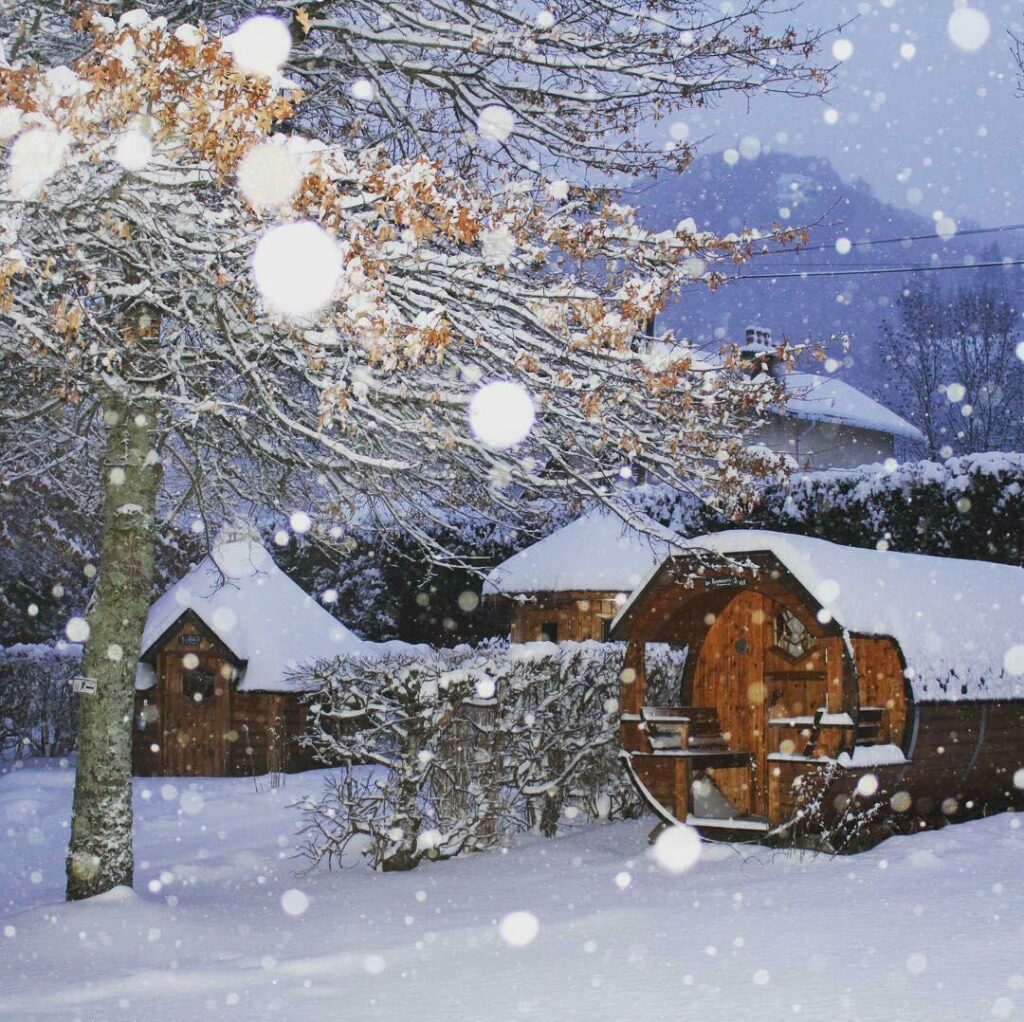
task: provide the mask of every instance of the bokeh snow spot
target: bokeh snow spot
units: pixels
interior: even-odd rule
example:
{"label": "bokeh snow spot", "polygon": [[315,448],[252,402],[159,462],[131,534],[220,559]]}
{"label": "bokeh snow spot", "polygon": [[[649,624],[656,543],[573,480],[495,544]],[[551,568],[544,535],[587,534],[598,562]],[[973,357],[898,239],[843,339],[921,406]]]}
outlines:
{"label": "bokeh snow spot", "polygon": [[365,971],[371,975],[378,975],[384,971],[386,963],[384,958],[377,954],[370,954],[364,959],[363,966]]}
{"label": "bokeh snow spot", "polygon": [[522,947],[527,945],[535,939],[539,930],[539,923],[536,917],[530,911],[514,911],[503,917],[499,924],[499,935],[506,944],[512,947]]}
{"label": "bokeh snow spot", "polygon": [[67,623],[65,627],[65,633],[70,642],[83,643],[88,639],[90,632],[90,627],[87,621],[81,617],[72,617]]}
{"label": "bokeh snow spot", "polygon": [[482,137],[498,142],[505,142],[513,130],[515,123],[515,117],[511,110],[499,105],[492,105],[484,108],[479,114],[477,124],[477,130]]}
{"label": "bokeh snow spot", "polygon": [[350,88],[351,95],[358,101],[365,102],[369,102],[373,100],[375,92],[373,84],[369,79],[361,78],[354,81]]}
{"label": "bokeh snow spot", "polygon": [[915,952],[908,956],[906,963],[906,968],[909,973],[914,976],[920,976],[927,970],[927,956],[922,952]]}
{"label": "bokeh snow spot", "polygon": [[281,906],[285,913],[291,916],[296,917],[300,916],[305,913],[309,906],[309,900],[307,895],[302,891],[298,889],[289,889],[282,893],[280,900]]}
{"label": "bokeh snow spot", "polygon": [[681,824],[664,829],[656,840],[653,851],[655,860],[660,867],[671,873],[680,874],[691,868],[699,860],[701,843],[698,834],[693,828]]}
{"label": "bokeh snow spot", "polygon": [[298,317],[307,317],[326,305],[334,293],[342,273],[341,253],[335,239],[316,224],[307,221],[286,224],[273,228],[261,238],[254,253],[252,269],[257,288],[269,306],[281,314]]}
{"label": "bokeh snow spot", "polygon": [[247,200],[255,207],[282,206],[291,201],[303,178],[295,157],[283,146],[268,141],[253,147],[240,162],[237,175],[239,188]]}
{"label": "bokeh snow spot", "polygon": [[953,11],[947,23],[947,31],[950,38],[957,47],[967,52],[978,52],[989,38],[991,28],[988,17],[981,9],[964,6]]}
{"label": "bokeh snow spot", "polygon": [[527,436],[535,420],[534,406],[529,394],[520,384],[510,381],[495,381],[480,388],[469,402],[469,422],[471,430],[478,439],[489,446],[497,448],[507,448],[519,443]]}
{"label": "bokeh snow spot", "polygon": [[834,41],[832,47],[832,55],[836,60],[841,62],[849,60],[853,53],[854,48],[853,44],[849,39],[843,38],[839,38]]}
{"label": "bokeh snow spot", "polygon": [[290,516],[289,522],[293,531],[298,534],[305,534],[312,528],[312,520],[308,513],[300,510],[293,512]]}
{"label": "bokeh snow spot", "polygon": [[183,793],[179,800],[179,804],[183,812],[190,816],[198,815],[204,808],[205,802],[201,794],[196,791],[190,790]]}
{"label": "bokeh snow spot", "polygon": [[128,171],[138,171],[144,168],[152,157],[153,153],[152,143],[149,137],[141,131],[134,129],[130,129],[120,136],[115,149],[115,160]]}
{"label": "bokeh snow spot", "polygon": [[22,199],[33,198],[62,167],[68,146],[66,137],[62,134],[46,128],[38,127],[24,132],[12,146],[10,157],[10,187],[15,196]]}
{"label": "bokeh snow spot", "polygon": [[1009,674],[1016,675],[1024,674],[1024,645],[1014,645],[1007,650],[1004,656],[1004,668]]}
{"label": "bokeh snow spot", "polygon": [[253,74],[274,75],[286,61],[291,49],[291,36],[285,22],[276,18],[263,15],[247,19],[234,33],[224,39],[225,48],[230,51],[236,64],[243,71]]}
{"label": "bokeh snow spot", "polygon": [[868,773],[860,777],[857,783],[856,790],[857,794],[863,797],[871,797],[877,792],[879,785],[878,778],[873,774]]}

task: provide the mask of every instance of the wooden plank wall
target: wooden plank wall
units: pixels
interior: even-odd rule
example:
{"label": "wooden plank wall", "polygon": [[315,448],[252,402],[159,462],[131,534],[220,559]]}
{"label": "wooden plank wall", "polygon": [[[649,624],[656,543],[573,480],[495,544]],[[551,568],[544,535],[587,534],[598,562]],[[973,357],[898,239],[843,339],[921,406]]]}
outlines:
{"label": "wooden plank wall", "polygon": [[512,617],[511,640],[518,643],[541,640],[544,623],[551,621],[558,622],[558,641],[603,640],[605,622],[612,620],[620,609],[615,592],[572,592],[558,594],[539,594],[530,603],[515,603]]}
{"label": "wooden plank wall", "polygon": [[885,638],[874,638],[854,636],[852,640],[859,679],[859,700],[861,706],[883,708],[882,724],[877,744],[896,744],[902,746],[907,716],[906,688],[900,656],[892,640]]}

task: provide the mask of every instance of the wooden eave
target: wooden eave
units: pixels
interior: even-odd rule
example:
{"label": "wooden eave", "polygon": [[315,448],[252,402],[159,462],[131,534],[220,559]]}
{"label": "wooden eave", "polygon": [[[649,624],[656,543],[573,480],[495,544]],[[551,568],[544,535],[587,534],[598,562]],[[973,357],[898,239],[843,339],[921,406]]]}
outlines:
{"label": "wooden eave", "polygon": [[614,600],[616,596],[629,590],[611,589],[592,590],[561,590],[527,591],[512,593],[489,593],[484,595],[483,600],[492,602],[506,601],[519,605],[545,601],[569,603],[584,600]]}
{"label": "wooden eave", "polygon": [[243,668],[247,662],[238,656],[203,620],[192,608],[186,608],[172,622],[139,656],[139,660],[151,664],[155,662],[155,658],[173,633],[177,631],[184,622],[188,622],[209,641],[213,643],[222,651],[226,659],[230,660],[235,667]]}
{"label": "wooden eave", "polygon": [[[611,629],[610,638],[619,641],[630,638],[634,623],[650,610],[655,600],[671,586],[687,602],[715,597],[713,601],[719,609],[742,589],[763,592],[790,604],[794,597],[809,613],[812,633],[820,637],[842,635],[842,628],[834,620],[822,625],[816,615],[823,607],[771,551],[756,550],[736,552],[726,556],[711,552],[671,554],[633,599]],[[648,641],[658,641],[657,636],[651,636]],[[750,562],[753,567],[738,561]]]}

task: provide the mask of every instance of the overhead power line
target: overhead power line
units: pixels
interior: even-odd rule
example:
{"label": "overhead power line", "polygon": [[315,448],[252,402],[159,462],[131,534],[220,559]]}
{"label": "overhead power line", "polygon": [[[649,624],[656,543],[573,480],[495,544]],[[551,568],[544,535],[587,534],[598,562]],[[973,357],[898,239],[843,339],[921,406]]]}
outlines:
{"label": "overhead power line", "polygon": [[[959,237],[975,236],[993,233],[1001,233],[1024,230],[1024,223],[958,230],[953,236],[946,236],[934,233],[877,239],[867,239],[856,241],[849,239],[851,248],[864,247],[929,240],[938,240],[949,241]],[[827,243],[795,249],[779,249],[761,253],[765,255],[781,255],[807,252],[835,250],[835,243]]]}
{"label": "overhead power line", "polygon": [[729,283],[741,281],[771,279],[833,277],[888,274],[896,273],[908,274],[970,269],[1001,268],[1024,265],[1024,259],[951,264],[925,265],[913,267],[895,267],[825,270],[767,272],[754,274],[740,274],[725,278]]}

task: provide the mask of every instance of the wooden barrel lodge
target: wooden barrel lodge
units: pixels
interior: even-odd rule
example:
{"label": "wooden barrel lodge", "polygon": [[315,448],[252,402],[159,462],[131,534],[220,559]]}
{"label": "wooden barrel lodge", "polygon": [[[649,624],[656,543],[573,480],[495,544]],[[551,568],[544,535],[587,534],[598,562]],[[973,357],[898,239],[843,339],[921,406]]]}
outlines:
{"label": "wooden barrel lodge", "polygon": [[[681,541],[631,597],[612,626],[612,638],[628,640],[621,687],[621,758],[641,794],[664,823],[688,822],[706,836],[763,841],[794,841],[842,851],[866,847],[886,836],[1016,808],[1024,803],[1024,569],[998,564],[846,547],[821,540],[770,532],[737,530]],[[649,700],[645,691],[644,652],[648,642],[689,647],[678,696]]]}

